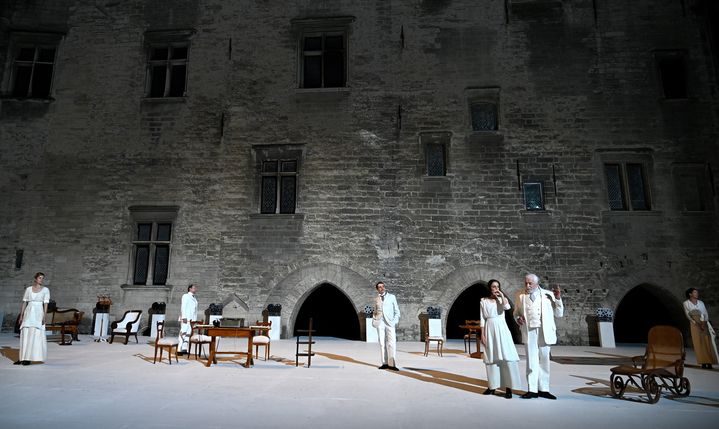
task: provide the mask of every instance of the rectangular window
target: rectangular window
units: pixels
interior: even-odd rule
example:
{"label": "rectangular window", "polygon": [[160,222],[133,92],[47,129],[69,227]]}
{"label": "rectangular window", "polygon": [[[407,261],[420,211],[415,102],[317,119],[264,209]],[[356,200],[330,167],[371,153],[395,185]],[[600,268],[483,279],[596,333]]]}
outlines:
{"label": "rectangular window", "polygon": [[495,103],[485,102],[473,102],[470,107],[471,113],[472,131],[494,131],[498,129],[497,112],[497,106]]}
{"label": "rectangular window", "polygon": [[540,211],[545,210],[543,194],[543,182],[523,182],[523,190],[525,206],[525,209],[529,211]]}
{"label": "rectangular window", "polygon": [[263,160],[261,168],[261,194],[260,211],[264,214],[273,214],[277,213],[286,214],[290,214],[295,213],[296,205],[298,164],[297,160]]}
{"label": "rectangular window", "polygon": [[659,77],[664,98],[667,99],[682,99],[687,98],[687,73],[685,61],[685,54],[680,51],[662,51],[654,53],[657,65]]}
{"label": "rectangular window", "polygon": [[631,210],[635,211],[650,210],[651,208],[647,183],[647,178],[644,165],[640,163],[606,163],[604,166],[607,188],[607,192],[610,210]]}
{"label": "rectangular window", "polygon": [[186,95],[187,68],[188,66],[188,43],[176,43],[157,46],[151,46],[148,53],[147,76],[147,96],[152,98],[175,97],[182,97]]}
{"label": "rectangular window", "polygon": [[133,244],[134,251],[133,284],[138,285],[146,285],[149,277],[152,279],[152,285],[165,285],[168,277],[172,224],[169,222],[138,222],[136,226]]}
{"label": "rectangular window", "polygon": [[446,149],[444,143],[430,143],[425,146],[426,168],[428,176],[446,176]]}
{"label": "rectangular window", "polygon": [[304,34],[302,42],[302,88],[329,88],[346,86],[346,63],[345,34],[341,32],[323,32],[325,33]]}
{"label": "rectangular window", "polygon": [[8,67],[7,73],[10,77],[8,82],[7,93],[10,97],[21,98],[47,99],[52,97],[54,75],[59,47],[64,35],[55,33],[10,32],[10,45]]}

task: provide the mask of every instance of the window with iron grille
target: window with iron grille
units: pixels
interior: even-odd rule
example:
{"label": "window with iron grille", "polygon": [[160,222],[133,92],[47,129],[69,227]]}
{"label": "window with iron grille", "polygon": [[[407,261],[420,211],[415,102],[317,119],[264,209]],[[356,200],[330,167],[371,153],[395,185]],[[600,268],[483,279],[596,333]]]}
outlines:
{"label": "window with iron grille", "polygon": [[470,105],[471,114],[472,130],[477,131],[496,131],[498,128],[497,113],[497,107],[496,103],[486,102],[475,102]]}
{"label": "window with iron grille", "polygon": [[605,163],[604,167],[607,189],[608,202],[611,210],[622,211],[641,211],[651,210],[651,205],[649,197],[649,189],[647,181],[647,177],[644,164],[627,162],[625,163]]}
{"label": "window with iron grille", "polygon": [[529,211],[540,211],[545,210],[544,201],[543,186],[543,182],[523,182],[523,192],[525,205],[525,209]]}
{"label": "window with iron grille", "polygon": [[295,213],[297,193],[297,186],[298,164],[297,160],[291,159],[266,159],[262,161],[261,170],[261,193],[260,212],[264,214],[290,214]]}
{"label": "window with iron grille", "polygon": [[186,95],[187,70],[188,66],[188,50],[189,44],[185,42],[149,46],[148,51],[146,95],[152,98],[175,97],[182,97]]}
{"label": "window with iron grille", "polygon": [[330,88],[346,86],[346,36],[344,32],[320,32],[316,33],[307,33],[302,35],[301,65],[301,88]]}
{"label": "window with iron grille", "polygon": [[133,242],[133,276],[132,280],[134,285],[146,285],[149,279],[152,285],[165,285],[168,279],[172,226],[172,222],[139,222],[135,224],[135,232]]}
{"label": "window with iron grille", "polygon": [[425,147],[426,166],[427,176],[446,176],[446,148],[444,143],[428,143]]}

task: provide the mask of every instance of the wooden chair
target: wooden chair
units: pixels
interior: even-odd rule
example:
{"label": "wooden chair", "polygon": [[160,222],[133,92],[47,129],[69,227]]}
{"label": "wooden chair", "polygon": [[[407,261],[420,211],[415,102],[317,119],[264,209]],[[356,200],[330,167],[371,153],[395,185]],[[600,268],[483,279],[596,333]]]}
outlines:
{"label": "wooden chair", "polygon": [[155,348],[153,364],[155,364],[157,360],[158,348],[160,351],[160,361],[162,361],[162,357],[163,349],[167,349],[168,353],[168,361],[171,365],[172,352],[174,348],[176,362],[180,363],[177,356],[179,340],[176,338],[164,338],[164,321],[158,321],[156,327],[157,325],[157,334],[155,344]]}
{"label": "wooden chair", "polygon": [[[265,361],[269,359],[270,353],[270,342],[269,331],[265,333],[260,331],[260,335],[253,336],[253,344],[255,347],[255,358],[258,358],[258,351],[259,347],[264,347],[265,357]],[[272,323],[271,321],[265,322],[257,321],[254,326],[261,326],[271,328]]]}
{"label": "wooden chair", "polygon": [[424,335],[425,348],[424,352],[424,356],[428,356],[431,341],[437,343],[437,351],[439,356],[443,356],[443,348],[444,338],[440,336],[431,336],[429,330],[429,319],[425,317],[421,318],[422,329],[421,329]]}
{"label": "wooden chair", "polygon": [[[211,337],[200,333],[201,329],[196,327],[196,325],[201,324],[199,321],[190,321],[191,329],[191,334],[189,339],[187,357],[189,359],[191,353],[190,352],[193,344],[195,347],[195,355],[196,359],[199,359],[200,353],[204,351],[204,344],[210,345],[212,339]],[[207,353],[205,353],[205,357],[207,358]]]}
{"label": "wooden chair", "polygon": [[[312,345],[316,343],[312,338],[314,331],[312,328],[312,317],[309,320],[309,325],[308,329],[304,330],[297,329],[298,334],[296,340],[296,367],[298,366],[299,362],[298,363],[299,357],[308,357],[308,363],[307,367],[309,368],[311,364],[311,357],[316,354],[312,351]],[[300,345],[307,345],[307,350],[303,352],[300,352]],[[304,333],[307,339],[302,341],[300,333]]]}
{"label": "wooden chair", "polygon": [[122,320],[112,322],[111,327],[111,338],[109,342],[112,343],[115,335],[125,336],[125,344],[128,344],[129,336],[133,335],[138,343],[139,343],[137,336],[138,331],[140,327],[140,323],[142,312],[142,310],[129,310],[124,313]]}
{"label": "wooden chair", "polygon": [[465,352],[471,353],[471,344],[474,343],[476,344],[477,338],[477,332],[479,332],[480,324],[480,320],[465,320],[465,325],[476,325],[477,330],[470,330],[467,334],[463,335],[464,347]]}
{"label": "wooden chair", "polygon": [[648,341],[644,355],[632,357],[633,366],[623,365],[611,368],[610,387],[614,397],[621,398],[630,384],[644,392],[647,396],[650,403],[658,402],[662,390],[668,390],[679,396],[688,396],[690,392],[690,381],[683,375],[685,356],[684,343],[682,333],[676,327],[660,325],[651,328],[648,335]]}

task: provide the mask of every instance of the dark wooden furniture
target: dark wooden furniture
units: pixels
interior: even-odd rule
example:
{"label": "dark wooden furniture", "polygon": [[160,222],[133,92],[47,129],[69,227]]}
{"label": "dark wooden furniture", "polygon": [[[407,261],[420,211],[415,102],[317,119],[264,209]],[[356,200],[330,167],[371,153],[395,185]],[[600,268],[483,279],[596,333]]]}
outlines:
{"label": "dark wooden furniture", "polygon": [[428,356],[431,341],[437,343],[437,352],[439,356],[443,356],[443,348],[444,338],[440,336],[431,336],[429,332],[429,319],[425,317],[421,318],[422,329],[421,329],[424,335],[425,348],[424,352],[424,356]]}
{"label": "dark wooden furniture", "polygon": [[255,326],[267,327],[267,332],[263,332],[253,337],[253,342],[255,349],[255,358],[258,358],[258,351],[259,347],[264,347],[265,361],[269,359],[270,353],[270,342],[269,331],[273,322],[269,321],[266,322],[256,321]]}
{"label": "dark wooden furniture", "polygon": [[[45,322],[46,320],[45,329],[51,331],[59,331],[61,335],[61,340],[60,345],[71,345],[73,340],[78,340],[78,327],[82,319],[84,312],[72,308],[70,309],[47,311]],[[69,342],[66,342],[65,338],[65,334],[69,334]]]}
{"label": "dark wooden furniture", "polygon": [[667,390],[679,396],[688,396],[691,390],[689,379],[683,376],[685,353],[683,337],[681,331],[672,326],[660,325],[651,328],[648,335],[648,341],[644,355],[632,357],[633,366],[625,365],[618,366],[611,369],[610,387],[614,397],[621,398],[630,384],[644,392],[647,396],[649,403],[657,403],[663,390]]}
{"label": "dark wooden furniture", "polygon": [[[195,325],[199,328],[205,329],[205,335],[211,337],[210,348],[210,354],[206,366],[209,367],[213,363],[217,363],[216,354],[239,354],[248,356],[244,366],[248,368],[254,363],[252,350],[253,344],[254,333],[259,330],[265,330],[265,327],[260,326],[242,327],[216,327],[213,325]],[[220,352],[216,350],[217,342],[219,337],[224,337],[247,338],[247,351],[226,351]]]}
{"label": "dark wooden furniture", "polygon": [[[309,368],[311,365],[311,357],[316,354],[312,351],[312,345],[316,343],[312,338],[314,331],[312,328],[312,317],[309,320],[309,325],[308,329],[298,329],[297,332],[298,334],[296,340],[296,368],[299,364],[299,357],[307,357],[308,359],[307,367]],[[300,353],[300,345],[306,345],[307,349]],[[307,337],[304,341],[302,337]],[[305,334],[307,335],[300,335]]]}
{"label": "dark wooden furniture", "polygon": [[125,336],[125,345],[128,344],[129,336],[133,335],[138,343],[139,343],[137,336],[139,328],[142,310],[129,310],[124,313],[122,320],[112,322],[111,327],[111,337],[109,343],[113,343],[114,335]]}
{"label": "dark wooden furniture", "polygon": [[[465,351],[469,351],[469,357],[481,359],[483,356],[480,348],[481,332],[480,320],[466,320],[464,325],[460,325],[460,328],[466,329],[469,332],[464,336],[465,346]],[[476,344],[477,351],[473,353],[471,351],[471,340],[474,339]]]}
{"label": "dark wooden furniture", "polygon": [[176,362],[180,363],[177,356],[179,340],[176,338],[164,338],[164,321],[158,321],[157,323],[155,347],[153,365],[157,360],[158,349],[160,352],[160,361],[162,361],[162,354],[164,349],[167,349],[168,353],[168,359],[170,365],[171,363],[172,353],[174,349]]}
{"label": "dark wooden furniture", "polygon": [[[191,352],[192,345],[196,346],[195,347],[195,355],[196,359],[199,359],[200,353],[204,348],[203,346],[206,344],[210,344],[212,339],[209,335],[203,334],[204,330],[205,329],[200,327],[204,325],[197,321],[190,321],[191,329],[191,334],[189,338],[187,357],[189,359]],[[207,354],[204,355],[207,357]]]}

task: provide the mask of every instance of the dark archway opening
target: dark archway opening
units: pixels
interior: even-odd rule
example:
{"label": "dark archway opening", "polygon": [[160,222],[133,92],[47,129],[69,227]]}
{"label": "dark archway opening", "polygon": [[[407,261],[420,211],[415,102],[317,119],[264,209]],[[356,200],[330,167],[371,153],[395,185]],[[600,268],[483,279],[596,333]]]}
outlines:
{"label": "dark archway opening", "polygon": [[298,329],[307,329],[309,322],[309,317],[313,319],[314,335],[318,336],[333,337],[354,340],[361,340],[360,326],[358,314],[351,302],[345,294],[333,285],[325,283],[313,290],[303,303],[296,318],[293,333],[296,337]]}
{"label": "dark archway opening", "polygon": [[680,304],[674,298],[652,285],[642,284],[630,290],[621,300],[615,312],[614,325],[615,339],[617,343],[646,343],[649,329],[657,325],[671,325],[685,332],[687,324]]}

